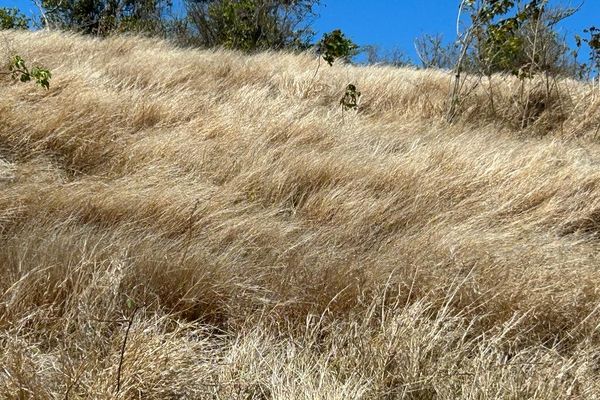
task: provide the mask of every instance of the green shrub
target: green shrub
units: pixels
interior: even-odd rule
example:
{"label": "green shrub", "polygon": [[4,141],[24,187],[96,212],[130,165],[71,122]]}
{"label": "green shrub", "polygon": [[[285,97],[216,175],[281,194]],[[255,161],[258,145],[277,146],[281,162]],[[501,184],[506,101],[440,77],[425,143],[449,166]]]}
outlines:
{"label": "green shrub", "polygon": [[572,56],[572,52],[564,37],[559,34],[556,28],[558,23],[576,12],[575,8],[563,7],[557,2],[549,3],[545,0],[470,0],[462,3],[459,19],[467,27],[460,35],[457,42],[445,44],[441,35],[424,35],[415,40],[415,49],[424,68],[456,69],[460,61],[460,71],[472,74],[489,76],[495,73],[508,73],[523,77],[530,74],[546,73],[552,76],[578,77],[578,63]]}
{"label": "green shrub", "polygon": [[317,45],[317,51],[330,66],[338,59],[348,60],[353,56],[357,54],[358,46],[345,36],[341,30],[337,29],[329,33],[325,33],[323,37]]}
{"label": "green shrub", "polygon": [[[529,125],[532,109],[548,107],[553,100],[551,79],[555,79],[557,75],[575,75],[577,68],[567,61],[569,50],[564,41],[561,42],[554,28],[556,24],[575,13],[578,9],[550,6],[548,0],[462,0],[457,21],[467,20],[466,29],[459,33],[454,71],[454,82],[451,90],[447,118],[451,122],[460,112],[463,93],[469,93],[475,88],[465,88],[464,72],[474,73],[481,77],[486,76],[490,82],[494,73],[511,73],[521,78],[521,88],[518,102],[523,105],[521,127]],[[543,89],[540,83],[526,89],[531,77],[543,73],[545,85]],[[490,100],[490,113],[495,114],[493,86],[488,84],[488,92]],[[531,101],[537,91],[543,91],[545,95],[538,105],[530,106]]]}
{"label": "green shrub", "polygon": [[81,33],[105,36],[115,32],[129,32],[159,34],[164,34],[165,15],[172,5],[172,0],[71,0],[67,1],[61,0],[40,0],[45,12],[44,22],[54,28],[77,31]]}
{"label": "green shrub", "polygon": [[314,33],[310,27],[309,17],[314,16],[314,7],[320,0],[185,0],[187,12],[189,42],[205,47],[222,46],[228,48],[242,50],[247,52],[270,49],[282,49],[303,50],[309,47]]}
{"label": "green shrub", "polygon": [[0,7],[0,30],[11,29],[27,29],[29,25],[29,19],[16,8],[8,8]]}
{"label": "green shrub", "polygon": [[22,82],[27,82],[34,80],[37,84],[46,89],[49,89],[49,83],[51,76],[51,72],[47,69],[39,66],[35,66],[29,69],[21,56],[16,55],[12,57],[9,68],[10,73],[14,79],[18,79]]}

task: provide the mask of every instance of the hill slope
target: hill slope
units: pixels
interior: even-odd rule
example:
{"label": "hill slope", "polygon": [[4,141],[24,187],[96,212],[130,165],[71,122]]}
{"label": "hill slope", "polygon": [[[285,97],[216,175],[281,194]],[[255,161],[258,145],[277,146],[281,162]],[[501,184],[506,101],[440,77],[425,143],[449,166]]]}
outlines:
{"label": "hill slope", "polygon": [[[16,50],[28,60],[49,66],[54,75],[49,92],[0,76],[0,347],[0,396],[4,398],[117,398],[165,399],[169,398],[308,399],[595,398],[600,396],[600,144],[600,94],[588,85],[560,81],[555,103],[524,115],[517,79],[497,77],[492,90],[496,113],[489,113],[490,87],[477,86],[464,105],[463,118],[450,126],[443,119],[450,78],[447,73],[382,67],[322,66],[314,80],[317,61],[309,55],[267,54],[244,56],[233,52],[180,50],[160,41],[136,38],[88,39],[61,33],[3,33],[4,55]],[[343,87],[353,81],[364,94],[359,112],[341,112],[338,103]]]}

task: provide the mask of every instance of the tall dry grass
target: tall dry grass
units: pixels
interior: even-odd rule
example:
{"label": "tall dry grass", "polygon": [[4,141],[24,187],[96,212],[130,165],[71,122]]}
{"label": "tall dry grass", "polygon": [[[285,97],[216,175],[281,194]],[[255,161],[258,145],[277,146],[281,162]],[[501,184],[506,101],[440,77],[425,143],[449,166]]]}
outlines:
{"label": "tall dry grass", "polygon": [[[0,397],[10,399],[497,399],[594,399],[600,397],[600,96],[597,90],[579,82],[561,81],[553,92],[528,108],[535,111],[522,126],[521,83],[516,79],[496,76],[491,89],[485,82],[463,101],[462,119],[449,126],[443,118],[451,76],[444,72],[378,67],[337,66],[321,70],[313,83],[316,60],[309,55],[273,54],[246,56],[233,52],[180,50],[162,41],[120,37],[98,40],[58,33],[8,33],[4,40],[30,62],[48,66],[54,75],[49,92],[0,78]],[[359,113],[342,113],[337,102],[348,82],[355,82],[364,95]]]}

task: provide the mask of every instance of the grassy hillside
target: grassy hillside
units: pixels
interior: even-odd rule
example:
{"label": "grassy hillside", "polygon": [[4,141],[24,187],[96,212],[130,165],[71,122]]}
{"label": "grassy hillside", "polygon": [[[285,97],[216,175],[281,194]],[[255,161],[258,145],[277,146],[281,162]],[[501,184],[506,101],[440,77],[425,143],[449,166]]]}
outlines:
{"label": "grassy hillside", "polygon": [[[501,76],[477,86],[465,103],[462,118],[450,126],[443,118],[451,77],[448,73],[383,67],[322,66],[313,82],[317,61],[309,55],[265,54],[246,56],[233,52],[180,50],[158,40],[115,38],[102,41],[56,33],[8,33],[2,33],[2,60],[15,49],[28,61],[44,63],[55,75],[48,91],[0,77],[0,393],[2,399],[519,399],[600,398],[600,91],[582,83],[561,81],[550,105],[533,102],[524,122],[518,80]],[[363,93],[360,111],[341,113],[338,102],[346,83],[355,82]]]}

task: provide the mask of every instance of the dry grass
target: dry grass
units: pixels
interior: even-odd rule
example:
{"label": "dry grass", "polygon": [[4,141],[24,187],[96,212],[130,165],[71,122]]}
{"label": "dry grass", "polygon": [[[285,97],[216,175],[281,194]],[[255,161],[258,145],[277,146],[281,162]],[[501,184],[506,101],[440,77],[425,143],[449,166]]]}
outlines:
{"label": "dry grass", "polygon": [[[231,52],[178,50],[164,42],[135,38],[115,38],[99,41],[60,33],[5,33],[5,38],[25,59],[46,65],[55,73],[49,92],[1,77],[0,121],[0,397],[10,399],[497,399],[600,398],[600,96],[597,90],[578,82],[561,81],[550,105],[535,103],[525,129],[515,129],[522,117],[518,80],[496,77],[493,90],[495,113],[490,112],[488,87],[477,87],[463,106],[463,119],[450,126],[443,121],[450,78],[445,72],[346,66],[322,68],[314,84],[310,83],[317,63],[310,55],[262,54],[246,56]],[[337,103],[344,86],[352,80],[364,94],[361,112],[342,114]],[[121,351],[127,325],[136,308],[122,361]],[[121,360],[120,392],[116,395],[117,371]]]}

